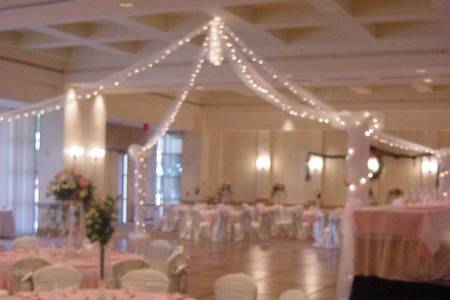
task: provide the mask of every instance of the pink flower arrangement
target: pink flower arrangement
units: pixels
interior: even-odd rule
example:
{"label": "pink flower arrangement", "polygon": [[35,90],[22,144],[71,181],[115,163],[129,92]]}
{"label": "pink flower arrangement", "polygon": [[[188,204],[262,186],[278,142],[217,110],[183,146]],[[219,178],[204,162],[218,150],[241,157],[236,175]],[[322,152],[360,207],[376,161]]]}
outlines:
{"label": "pink flower arrangement", "polygon": [[91,181],[82,175],[77,173],[73,170],[65,170],[56,174],[54,178],[49,184],[48,188],[49,194],[52,194],[56,200],[61,201],[83,201],[84,204],[88,204],[92,201],[93,197],[94,187]]}

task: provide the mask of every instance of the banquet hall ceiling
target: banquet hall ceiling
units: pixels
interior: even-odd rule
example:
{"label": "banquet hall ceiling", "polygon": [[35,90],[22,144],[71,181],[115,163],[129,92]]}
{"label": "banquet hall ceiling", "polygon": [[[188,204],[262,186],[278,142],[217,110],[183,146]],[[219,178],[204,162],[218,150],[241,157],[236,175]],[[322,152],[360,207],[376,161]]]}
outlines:
{"label": "banquet hall ceiling", "polygon": [[[271,0],[122,0],[1,0],[0,5],[0,59],[10,59],[61,74],[68,85],[80,85],[93,81],[129,65],[165,47],[178,38],[208,21],[213,16],[221,16],[230,27],[279,71],[341,109],[357,105],[382,103],[391,105],[407,102],[420,108],[423,103],[441,105],[450,96],[450,0],[300,0],[281,1]],[[170,98],[184,82],[199,48],[200,40],[185,47],[160,67],[141,75],[122,88],[122,92],[138,91],[157,92]],[[208,66],[200,78],[200,89],[196,90],[192,102],[204,106],[256,104],[261,102],[248,93],[229,68]]]}

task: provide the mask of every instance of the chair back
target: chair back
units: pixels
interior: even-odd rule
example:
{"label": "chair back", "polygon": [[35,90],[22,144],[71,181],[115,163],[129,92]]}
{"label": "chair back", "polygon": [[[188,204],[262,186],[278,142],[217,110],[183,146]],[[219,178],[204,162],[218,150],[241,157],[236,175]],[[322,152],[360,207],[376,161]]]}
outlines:
{"label": "chair back", "polygon": [[303,291],[298,289],[292,289],[285,292],[280,296],[279,300],[306,300],[306,297]]}
{"label": "chair back", "polygon": [[49,291],[57,289],[68,288],[79,288],[82,280],[82,275],[80,271],[74,267],[62,265],[53,265],[44,267],[35,272],[33,276],[34,290],[37,291]]}
{"label": "chair back", "polygon": [[113,278],[115,287],[119,287],[121,278],[126,274],[132,271],[143,269],[145,269],[149,267],[148,263],[143,260],[139,259],[130,259],[122,261],[116,263],[112,265]]}
{"label": "chair back", "polygon": [[123,276],[121,280],[121,288],[129,289],[146,292],[159,293],[167,293],[169,286],[169,278],[163,273],[159,271],[150,269],[144,269],[140,270],[132,271]]}
{"label": "chair back", "polygon": [[13,248],[16,250],[30,250],[35,249],[39,247],[39,242],[36,238],[29,236],[24,236],[14,239],[13,243]]}
{"label": "chair back", "polygon": [[150,268],[161,271],[162,273],[167,274],[169,265],[168,259],[172,253],[172,246],[168,241],[164,240],[156,240],[151,242],[146,251],[145,258]]}
{"label": "chair back", "polygon": [[250,277],[242,273],[238,273],[236,274],[229,274],[222,277],[217,280],[214,287],[215,300],[228,300],[232,299],[247,300],[256,300],[257,294],[257,287],[255,281]]}
{"label": "chair back", "polygon": [[33,291],[33,286],[32,277],[33,273],[42,268],[52,264],[48,261],[38,257],[27,257],[16,261],[12,265],[12,273],[13,273],[15,292],[26,291]]}

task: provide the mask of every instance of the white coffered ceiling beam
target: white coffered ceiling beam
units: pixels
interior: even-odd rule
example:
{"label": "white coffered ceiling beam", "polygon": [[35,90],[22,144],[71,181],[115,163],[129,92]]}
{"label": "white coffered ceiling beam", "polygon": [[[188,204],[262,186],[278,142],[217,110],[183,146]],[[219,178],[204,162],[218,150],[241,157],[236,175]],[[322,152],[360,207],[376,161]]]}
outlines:
{"label": "white coffered ceiling beam", "polygon": [[94,40],[90,40],[89,38],[81,37],[77,35],[61,30],[51,27],[34,27],[33,30],[39,32],[52,36],[59,39],[67,41],[76,45],[90,48],[107,53],[117,55],[130,55],[132,52],[127,51],[111,46],[105,44],[99,43]]}

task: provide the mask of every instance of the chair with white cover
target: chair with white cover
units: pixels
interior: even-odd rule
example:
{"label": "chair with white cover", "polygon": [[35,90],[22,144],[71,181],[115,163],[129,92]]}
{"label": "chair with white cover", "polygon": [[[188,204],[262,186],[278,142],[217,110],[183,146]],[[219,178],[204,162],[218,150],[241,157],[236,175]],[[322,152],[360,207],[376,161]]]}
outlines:
{"label": "chair with white cover", "polygon": [[232,238],[234,242],[240,242],[244,240],[248,237],[250,236],[252,227],[251,215],[251,211],[247,209],[244,209],[240,212],[239,221],[235,222],[232,223]]}
{"label": "chair with white cover", "polygon": [[312,231],[314,241],[317,243],[321,239],[323,232],[325,228],[325,215],[321,212],[320,212],[314,224],[313,225],[313,233]]}
{"label": "chair with white cover", "polygon": [[193,212],[193,217],[192,234],[192,238],[195,242],[201,239],[211,239],[213,225],[212,224],[208,217],[203,215],[207,215],[211,213],[206,210],[194,209]]}
{"label": "chair with white cover", "polygon": [[215,300],[229,300],[233,299],[246,300],[256,300],[257,294],[257,286],[253,278],[249,276],[242,273],[238,273],[234,274],[229,274],[222,277],[217,280],[214,286],[214,290]]}
{"label": "chair with white cover", "polygon": [[33,291],[33,283],[32,279],[33,273],[42,268],[52,264],[48,261],[38,257],[25,257],[14,262],[11,267],[14,280],[14,288],[15,292],[26,291]]}
{"label": "chair with white cover", "polygon": [[298,289],[292,289],[285,292],[280,296],[278,300],[306,300],[306,297],[303,291]]}
{"label": "chair with white cover", "polygon": [[159,271],[151,269],[144,269],[132,271],[124,275],[121,280],[121,288],[129,289],[146,292],[161,293],[167,293],[169,289],[169,278],[163,273]]}
{"label": "chair with white cover", "polygon": [[263,210],[257,214],[258,218],[257,219],[252,221],[252,236],[256,236],[259,240],[264,241],[270,238],[270,211],[268,210]]}
{"label": "chair with white cover", "polygon": [[157,270],[165,274],[168,274],[169,266],[169,258],[172,253],[172,246],[168,241],[164,240],[156,240],[151,242],[149,246],[147,247],[145,255],[145,259],[149,266],[149,268]]}
{"label": "chair with white cover", "polygon": [[169,291],[171,293],[179,292],[180,293],[185,294],[187,290],[187,273],[189,266],[189,259],[185,253],[183,248],[177,248],[173,253],[168,259],[169,263],[169,270],[168,274],[170,282]]}
{"label": "chair with white cover", "polygon": [[121,261],[114,264],[113,264],[112,268],[113,278],[113,283],[112,283],[114,287],[119,287],[121,278],[126,274],[132,271],[149,268],[149,264],[143,260],[139,259],[126,259],[128,260]]}
{"label": "chair with white cover", "polygon": [[37,249],[40,245],[39,240],[36,239],[36,238],[29,236],[24,236],[14,239],[14,240],[12,244],[14,249],[17,250],[30,250]]}
{"label": "chair with white cover", "polygon": [[330,249],[337,249],[341,248],[342,244],[341,230],[340,229],[341,218],[339,214],[335,212],[330,212],[328,216],[328,224],[323,231],[321,236],[319,240],[314,243],[315,248],[316,247]]}
{"label": "chair with white cover", "polygon": [[220,207],[222,208],[217,208],[217,212],[214,219],[214,223],[212,227],[212,236],[211,240],[214,242],[220,242],[226,240],[229,235],[228,233],[229,229],[229,224],[230,218],[229,213],[225,207]]}
{"label": "chair with white cover", "polygon": [[292,215],[292,227],[290,235],[292,238],[300,240],[307,240],[311,238],[312,234],[312,229],[310,223],[303,221],[303,212],[301,208],[297,208]]}
{"label": "chair with white cover", "polygon": [[57,289],[70,288],[79,288],[82,280],[82,275],[80,271],[74,267],[62,265],[54,265],[50,266],[44,267],[34,273],[33,277],[34,291],[49,291]]}
{"label": "chair with white cover", "polygon": [[184,208],[179,210],[179,217],[177,223],[178,238],[191,240],[192,239],[193,231],[193,212],[189,209]]}

